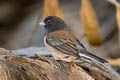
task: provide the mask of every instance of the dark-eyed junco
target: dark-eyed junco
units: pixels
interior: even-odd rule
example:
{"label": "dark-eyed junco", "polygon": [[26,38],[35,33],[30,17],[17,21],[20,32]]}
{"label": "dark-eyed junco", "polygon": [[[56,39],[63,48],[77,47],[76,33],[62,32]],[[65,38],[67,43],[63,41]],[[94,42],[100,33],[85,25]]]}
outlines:
{"label": "dark-eyed junco", "polygon": [[54,16],[47,16],[49,17],[45,18],[44,22],[41,22],[40,25],[44,25],[45,28],[47,32],[46,33],[44,37],[44,43],[45,45],[51,53],[56,60],[61,60],[69,62],[73,62],[71,61],[78,62],[76,61],[84,62],[92,64],[92,63],[96,64],[100,64],[100,65],[107,62],[107,61],[95,55],[94,55],[87,51],[80,41],[69,31],[68,30],[66,26],[67,26],[63,20],[58,17]]}

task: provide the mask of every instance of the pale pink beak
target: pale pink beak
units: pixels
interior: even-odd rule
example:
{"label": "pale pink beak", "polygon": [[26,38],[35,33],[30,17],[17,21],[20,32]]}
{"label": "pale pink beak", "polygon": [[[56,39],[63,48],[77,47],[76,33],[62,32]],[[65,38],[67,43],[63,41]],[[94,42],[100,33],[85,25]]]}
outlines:
{"label": "pale pink beak", "polygon": [[42,26],[45,26],[45,23],[43,22],[38,23]]}

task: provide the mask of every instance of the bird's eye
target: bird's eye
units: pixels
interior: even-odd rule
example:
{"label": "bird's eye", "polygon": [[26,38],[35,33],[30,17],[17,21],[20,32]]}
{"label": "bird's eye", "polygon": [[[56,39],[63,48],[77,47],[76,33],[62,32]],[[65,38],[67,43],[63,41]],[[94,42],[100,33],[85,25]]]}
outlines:
{"label": "bird's eye", "polygon": [[48,19],[47,24],[51,24],[51,20],[49,20]]}

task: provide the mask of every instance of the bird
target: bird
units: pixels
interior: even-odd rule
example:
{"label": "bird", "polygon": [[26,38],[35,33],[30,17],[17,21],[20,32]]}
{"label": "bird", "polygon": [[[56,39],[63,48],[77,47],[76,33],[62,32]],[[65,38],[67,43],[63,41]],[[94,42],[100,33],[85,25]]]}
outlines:
{"label": "bird", "polygon": [[75,37],[67,28],[68,27],[66,23],[65,24],[64,20],[56,16],[49,16],[45,18],[44,21],[40,22],[39,24],[45,28],[46,32],[44,36],[44,42],[45,46],[50,52],[55,59],[56,60],[60,60],[68,62],[76,62],[87,63],[97,66],[101,68],[101,66],[104,66],[104,63],[109,63],[104,59],[99,57],[89,52],[80,41],[80,40]]}

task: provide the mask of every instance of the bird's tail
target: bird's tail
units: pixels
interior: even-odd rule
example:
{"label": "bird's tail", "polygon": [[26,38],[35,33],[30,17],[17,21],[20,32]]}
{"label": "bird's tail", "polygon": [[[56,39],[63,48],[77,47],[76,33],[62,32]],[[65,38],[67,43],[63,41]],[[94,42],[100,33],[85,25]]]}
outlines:
{"label": "bird's tail", "polygon": [[76,61],[77,63],[82,64],[86,63],[91,65],[91,66],[99,68],[101,70],[106,71],[107,70],[106,65],[106,63],[109,63],[107,61],[95,55],[94,55],[91,53],[87,51],[80,51],[79,56],[79,57]]}
{"label": "bird's tail", "polygon": [[106,60],[95,55],[85,50],[81,51],[80,50],[79,56],[82,58],[84,58],[92,61],[96,61],[102,63],[108,63],[108,61],[106,61]]}

